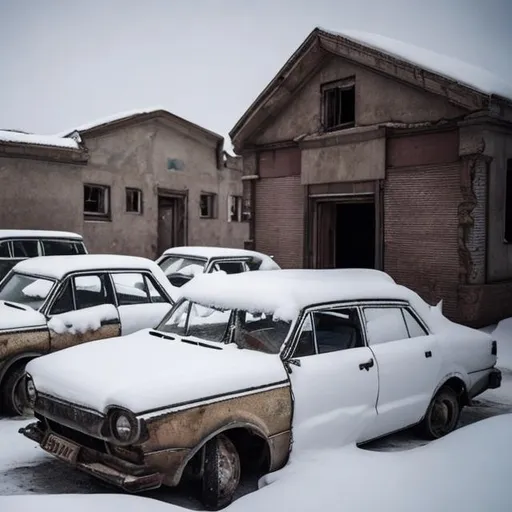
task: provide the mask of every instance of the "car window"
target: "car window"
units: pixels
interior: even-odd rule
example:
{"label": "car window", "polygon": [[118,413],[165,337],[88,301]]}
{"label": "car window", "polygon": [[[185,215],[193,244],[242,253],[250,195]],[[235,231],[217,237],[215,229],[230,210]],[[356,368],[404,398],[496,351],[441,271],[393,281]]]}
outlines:
{"label": "car window", "polygon": [[154,285],[151,279],[146,275],[145,277],[146,285],[148,289],[150,297],[152,303],[159,303],[168,302],[168,301],[158,290]]}
{"label": "car window", "polygon": [[113,293],[109,284],[107,274],[95,274],[91,275],[77,276],[73,278],[74,280],[76,304],[76,309],[82,309],[96,306],[104,304],[114,304]]}
{"label": "car window", "polygon": [[150,302],[146,282],[142,273],[113,273],[112,278],[119,305],[145,304]]}
{"label": "car window", "polygon": [[44,254],[45,256],[60,255],[73,255],[78,254],[77,249],[77,244],[74,242],[62,240],[43,240],[41,241],[43,248]]}
{"label": "car window", "polygon": [[252,258],[246,262],[250,271],[254,271],[259,270],[260,267],[262,263],[262,260],[254,257]]}
{"label": "car window", "polygon": [[424,336],[428,334],[421,325],[407,309],[402,310],[406,324],[408,332],[410,338]]}
{"label": "car window", "polygon": [[213,271],[223,271],[228,274],[232,274],[241,273],[245,271],[244,267],[243,262],[224,261],[224,262],[218,261],[220,262],[216,262],[213,268]]}
{"label": "car window", "polygon": [[303,357],[312,355],[316,354],[314,342],[313,326],[310,313],[308,314],[303,323],[294,352],[292,357],[295,358]]}
{"label": "car window", "polygon": [[1,242],[0,243],[0,258],[8,258],[10,257],[9,246],[9,242],[5,241]]}
{"label": "car window", "polygon": [[74,310],[73,293],[72,291],[71,280],[67,279],[66,283],[59,293],[54,303],[49,312],[51,316],[68,312]]}
{"label": "car window", "polygon": [[363,309],[366,322],[366,330],[370,346],[393,341],[406,339],[409,337],[403,315],[400,308],[396,307],[372,307]]}
{"label": "car window", "polygon": [[14,258],[30,258],[39,256],[38,245],[38,240],[13,240],[12,244],[13,250]]}
{"label": "car window", "polygon": [[360,347],[364,346],[357,309],[352,308],[318,311],[312,313],[316,340],[319,354],[335,351]]}
{"label": "car window", "polygon": [[37,310],[43,305],[47,297],[54,285],[54,281],[40,277],[14,273],[5,280],[1,281],[2,286],[0,290],[0,300],[18,303],[29,306]]}
{"label": "car window", "polygon": [[81,242],[74,242],[75,250],[76,254],[86,254],[86,252],[85,245]]}

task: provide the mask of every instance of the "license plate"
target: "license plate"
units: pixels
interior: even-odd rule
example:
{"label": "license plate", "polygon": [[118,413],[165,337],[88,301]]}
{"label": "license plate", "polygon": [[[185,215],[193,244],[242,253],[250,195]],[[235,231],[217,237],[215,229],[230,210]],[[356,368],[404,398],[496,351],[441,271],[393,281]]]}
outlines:
{"label": "license plate", "polygon": [[67,462],[73,463],[76,461],[80,447],[77,445],[53,434],[49,434],[44,443],[42,448],[49,453]]}

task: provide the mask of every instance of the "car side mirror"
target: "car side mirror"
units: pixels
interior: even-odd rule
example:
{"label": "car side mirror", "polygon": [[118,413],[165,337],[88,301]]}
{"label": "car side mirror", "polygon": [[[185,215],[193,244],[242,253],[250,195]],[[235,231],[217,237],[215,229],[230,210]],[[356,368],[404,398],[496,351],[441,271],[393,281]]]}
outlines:
{"label": "car side mirror", "polygon": [[167,277],[169,281],[174,287],[178,287],[178,288],[182,286],[192,279],[192,276],[188,276],[183,274],[177,273],[173,273],[167,276]]}

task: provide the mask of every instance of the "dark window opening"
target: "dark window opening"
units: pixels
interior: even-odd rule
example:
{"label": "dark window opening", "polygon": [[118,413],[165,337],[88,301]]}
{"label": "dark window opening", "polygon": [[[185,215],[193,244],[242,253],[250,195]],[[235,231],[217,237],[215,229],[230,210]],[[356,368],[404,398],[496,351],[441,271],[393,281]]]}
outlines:
{"label": "dark window opening", "polygon": [[12,242],[13,254],[14,258],[30,258],[39,256],[38,243],[36,240],[15,240]]}
{"label": "dark window opening", "polygon": [[228,274],[233,274],[240,273],[244,272],[244,267],[242,262],[231,262],[217,262],[214,266],[214,271],[222,271]]}
{"label": "dark window opening", "polygon": [[83,275],[74,277],[75,296],[76,304],[76,309],[83,309],[106,304],[114,304],[113,291],[110,285],[110,282],[106,274],[97,274],[95,275]]}
{"label": "dark window opening", "polygon": [[71,285],[71,280],[68,280],[55,301],[50,311],[51,316],[68,312],[74,310],[73,292]]}
{"label": "dark window opening", "polygon": [[132,213],[136,213],[141,214],[142,212],[142,191],[138,189],[126,188],[126,212]]}
{"label": "dark window opening", "polygon": [[87,218],[91,218],[95,219],[100,218],[109,218],[110,214],[110,187],[99,185],[84,185],[84,216]]}
{"label": "dark window opening", "polygon": [[230,196],[229,201],[229,222],[240,222],[244,219],[242,214],[243,206],[243,198],[240,196]]}
{"label": "dark window opening", "polygon": [[353,126],[355,122],[355,85],[353,80],[323,88],[323,103],[324,117],[323,122],[325,130],[330,130],[345,127]]}
{"label": "dark window opening", "polygon": [[315,332],[318,350],[319,354],[329,352],[354,348],[363,347],[364,345],[360,327],[358,314],[356,309],[342,309],[338,310],[324,311],[314,312],[313,315]]}
{"label": "dark window opening", "polygon": [[215,208],[215,194],[201,194],[200,199],[200,218],[214,218],[215,216],[214,208]]}
{"label": "dark window opening", "polygon": [[507,160],[506,186],[505,205],[505,224],[504,235],[505,243],[512,244],[512,159]]}

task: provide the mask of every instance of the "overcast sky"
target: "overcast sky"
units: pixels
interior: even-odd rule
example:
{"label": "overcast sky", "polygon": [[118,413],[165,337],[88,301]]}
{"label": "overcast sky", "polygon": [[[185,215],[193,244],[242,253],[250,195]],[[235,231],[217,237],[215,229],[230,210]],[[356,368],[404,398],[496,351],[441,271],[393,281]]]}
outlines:
{"label": "overcast sky", "polygon": [[225,136],[246,109],[315,26],[337,31],[348,29],[377,33],[450,55],[486,68],[512,83],[512,0],[148,0],[0,0],[0,128],[12,128],[41,133],[55,133],[121,111],[158,105]]}

